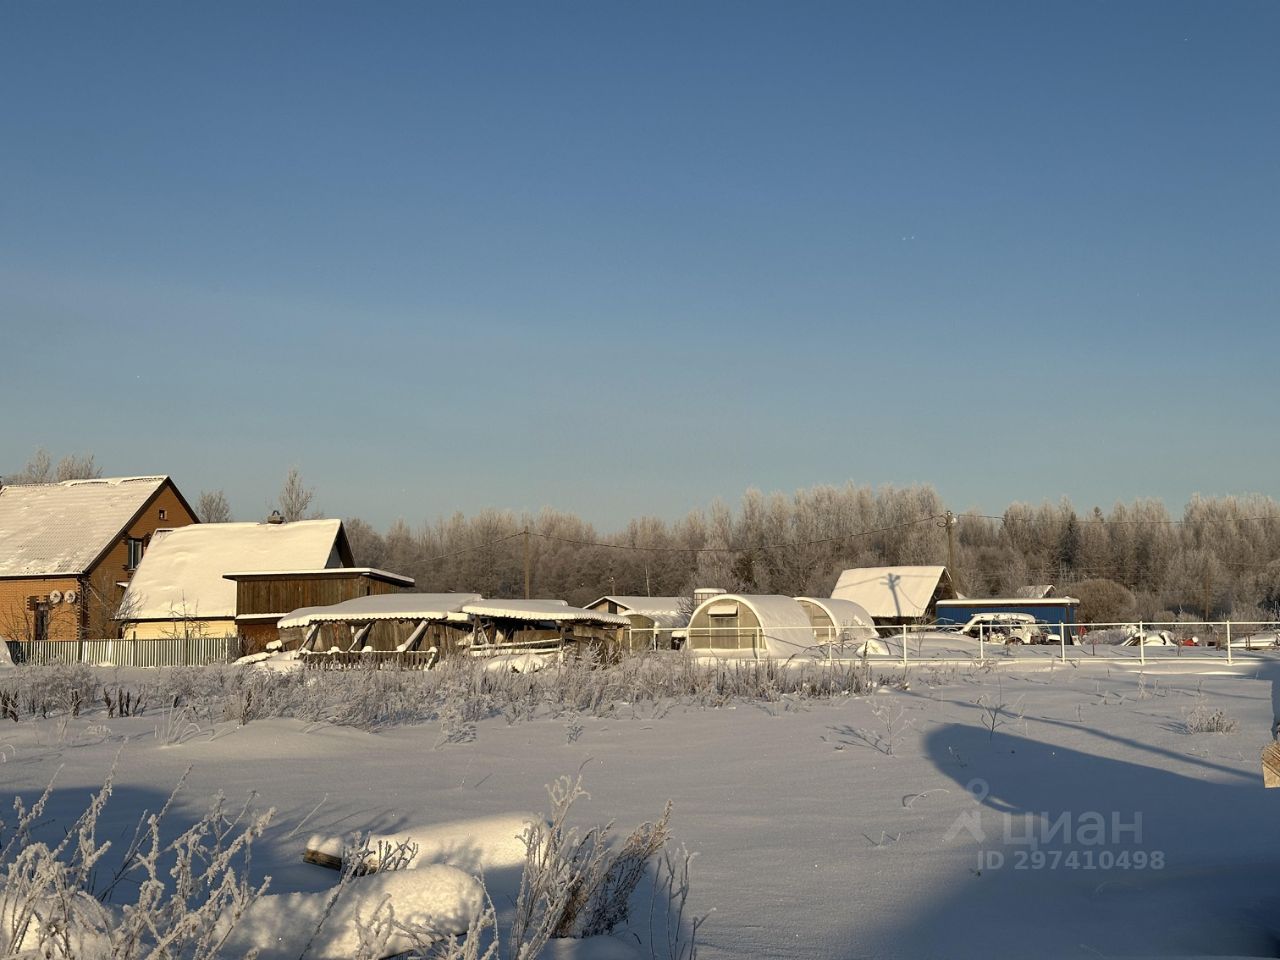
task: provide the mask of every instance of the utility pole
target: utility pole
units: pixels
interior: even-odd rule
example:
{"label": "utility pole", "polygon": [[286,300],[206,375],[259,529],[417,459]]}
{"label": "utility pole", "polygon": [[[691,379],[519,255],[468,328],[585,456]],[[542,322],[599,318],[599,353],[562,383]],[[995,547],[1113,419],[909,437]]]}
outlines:
{"label": "utility pole", "polygon": [[523,532],[523,556],[524,578],[524,595],[525,599],[530,599],[531,593],[531,563],[530,540],[530,532],[527,525]]}
{"label": "utility pole", "polygon": [[958,591],[960,587],[958,572],[955,561],[955,552],[954,533],[958,518],[952,511],[948,509],[940,526],[945,527],[947,534],[947,545],[948,569],[954,585]]}

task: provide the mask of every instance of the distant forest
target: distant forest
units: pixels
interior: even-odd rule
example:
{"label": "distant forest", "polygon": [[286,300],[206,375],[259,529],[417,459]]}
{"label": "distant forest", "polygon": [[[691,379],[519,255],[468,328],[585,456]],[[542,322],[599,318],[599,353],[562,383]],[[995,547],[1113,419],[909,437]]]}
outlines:
{"label": "distant forest", "polygon": [[[584,604],[602,595],[689,595],[695,586],[714,586],[737,592],[828,596],[841,570],[853,566],[948,563],[945,506],[932,486],[870,488],[852,485],[807,488],[789,496],[748,490],[735,510],[720,501],[671,523],[655,518],[634,519],[620,532],[601,533],[573,514],[547,510],[535,515],[490,510],[469,517],[459,514],[414,528],[399,520],[383,534],[359,518],[348,519],[347,528],[357,562],[414,577],[421,592],[470,590],[497,597],[523,595],[526,548],[529,556],[531,595]],[[1280,616],[1280,504],[1267,496],[1249,495],[1193,499],[1176,518],[1157,500],[1144,499],[1081,513],[1069,502],[1011,505],[998,517],[959,513],[954,530],[955,575],[960,591],[974,597],[1006,595],[1028,585],[1053,584],[1059,595],[1079,596],[1087,620],[1274,619]]]}
{"label": "distant forest", "polygon": [[[413,528],[399,520],[382,534],[360,518],[345,523],[357,564],[412,576],[421,592],[472,591],[491,597],[522,597],[527,557],[531,596],[558,598],[579,606],[603,595],[691,596],[695,586],[720,587],[733,592],[829,596],[841,570],[853,566],[948,564],[947,509],[932,486],[875,487],[819,486],[784,495],[748,490],[735,510],[720,501],[671,523],[655,518],[633,519],[622,532],[602,533],[572,514],[549,510],[532,515],[490,509],[468,518],[460,513]],[[955,518],[952,572],[960,592],[972,597],[1008,595],[1030,585],[1054,585],[1058,594],[1079,597],[1082,619],[1093,622],[1221,619],[1280,620],[1280,503],[1264,495],[1195,498],[1174,518],[1159,500],[1145,499],[1081,513],[1069,502],[1011,505],[998,517],[964,513]],[[66,456],[57,462],[43,448],[7,482],[44,482],[101,475],[92,454]],[[321,515],[311,508],[315,495],[295,468],[291,469],[274,504],[286,521]],[[196,511],[206,523],[233,519],[224,493],[202,490]]]}

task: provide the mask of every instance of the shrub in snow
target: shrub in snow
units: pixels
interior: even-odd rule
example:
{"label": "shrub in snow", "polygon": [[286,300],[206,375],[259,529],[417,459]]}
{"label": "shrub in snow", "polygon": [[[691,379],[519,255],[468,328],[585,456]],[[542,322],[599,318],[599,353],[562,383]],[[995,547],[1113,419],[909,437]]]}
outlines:
{"label": "shrub in snow", "polygon": [[[162,838],[162,822],[172,800],[156,815],[144,815],[131,841],[108,876],[106,855],[112,844],[97,842],[98,821],[113,789],[110,778],[59,842],[51,845],[33,836],[52,794],[52,784],[29,809],[19,799],[14,800],[15,822],[10,830],[0,823],[4,844],[0,849],[0,956],[22,960],[75,960],[165,958],[212,960],[220,955],[228,934],[267,886],[253,886],[247,878],[253,843],[266,827],[272,813],[252,814],[248,804],[231,817],[220,798],[204,817],[169,841]],[[130,899],[117,903],[115,897],[127,891]]]}
{"label": "shrub in snow", "polygon": [[562,777],[547,787],[552,806],[550,821],[529,823],[523,837],[527,852],[511,930],[512,960],[533,960],[551,937],[584,937],[608,933],[628,917],[632,896],[646,871],[647,864],[669,840],[670,803],[659,822],[642,824],[616,848],[609,847],[610,824],[581,833],[566,824],[574,801],[586,795],[579,778]]}
{"label": "shrub in snow", "polygon": [[1228,716],[1220,709],[1210,709],[1205,703],[1200,703],[1188,713],[1184,722],[1184,726],[1187,733],[1232,733],[1237,729],[1238,723],[1235,719]]}

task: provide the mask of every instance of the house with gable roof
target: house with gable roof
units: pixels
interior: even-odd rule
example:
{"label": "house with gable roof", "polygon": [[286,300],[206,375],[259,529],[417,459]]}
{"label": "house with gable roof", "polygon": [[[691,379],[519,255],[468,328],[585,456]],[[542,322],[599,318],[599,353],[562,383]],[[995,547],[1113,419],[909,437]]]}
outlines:
{"label": "house with gable roof", "polygon": [[53,483],[0,485],[0,638],[15,640],[73,640],[117,636],[114,614],[156,530],[198,524],[195,512],[168,475],[71,480]]}

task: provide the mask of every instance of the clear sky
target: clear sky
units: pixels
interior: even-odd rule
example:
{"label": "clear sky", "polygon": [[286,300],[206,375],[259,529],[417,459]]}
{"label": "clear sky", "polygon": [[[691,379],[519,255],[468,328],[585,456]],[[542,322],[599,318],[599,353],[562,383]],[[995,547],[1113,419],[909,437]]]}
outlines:
{"label": "clear sky", "polygon": [[39,3],[0,3],[0,469],[19,467],[36,448],[93,453],[109,475],[170,472],[188,495],[223,487],[238,517],[260,516],[291,464],[299,466],[325,511],[385,524],[489,507],[567,509],[611,530],[635,514],[672,517],[749,487],[789,491],[819,483],[932,483],[955,510],[1070,496],[1081,508],[1156,495],[1177,511],[1192,493],[1280,492],[1280,331],[1280,4],[1269,2],[856,3]]}

